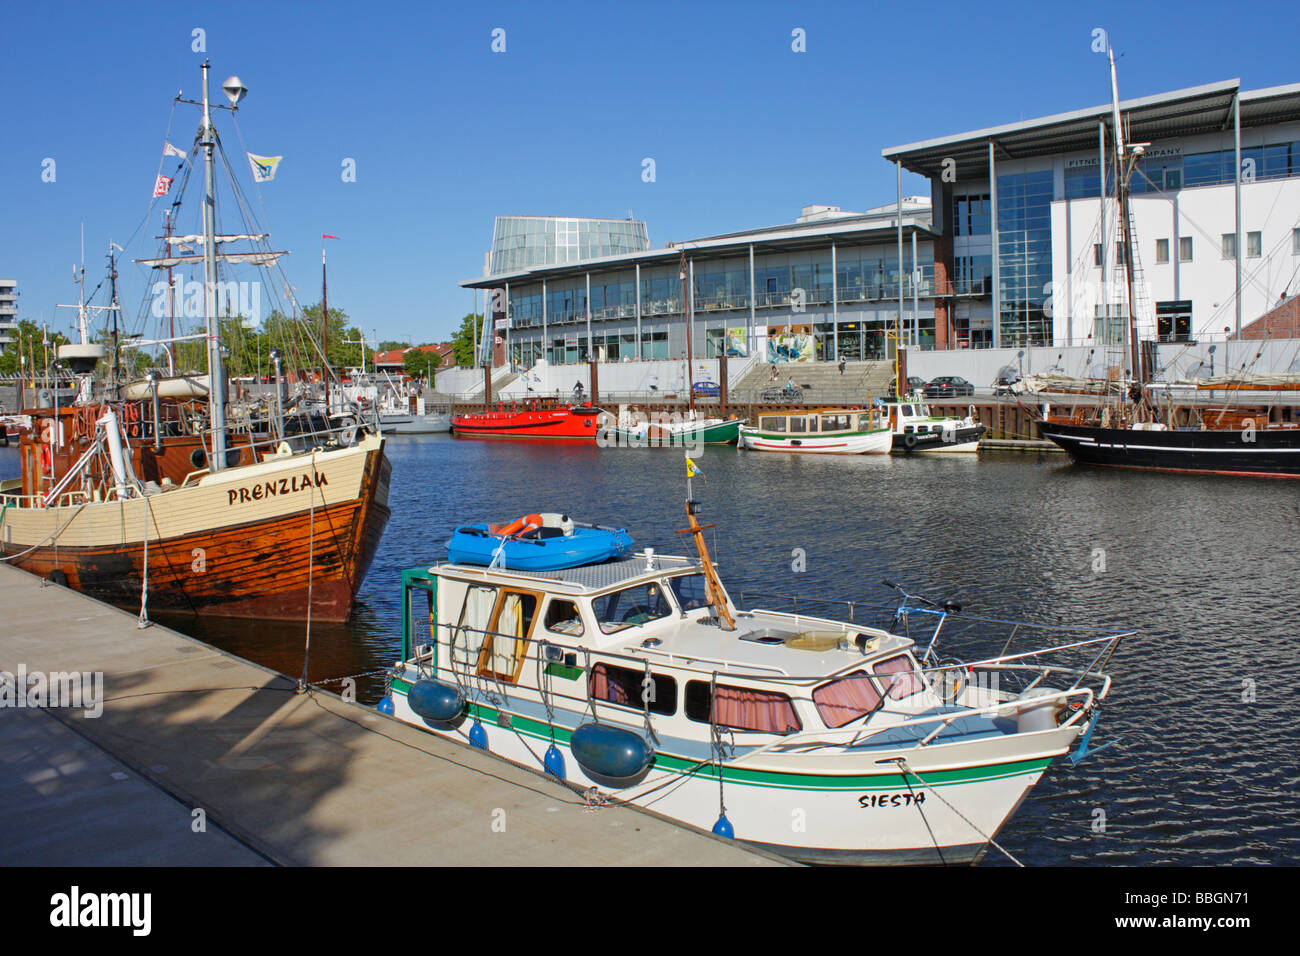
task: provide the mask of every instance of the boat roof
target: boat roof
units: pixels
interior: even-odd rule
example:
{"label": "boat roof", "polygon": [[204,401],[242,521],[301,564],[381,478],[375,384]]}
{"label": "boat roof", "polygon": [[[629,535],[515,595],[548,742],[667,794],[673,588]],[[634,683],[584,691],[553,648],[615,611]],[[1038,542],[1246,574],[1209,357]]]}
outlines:
{"label": "boat roof", "polygon": [[441,562],[429,568],[433,573],[453,573],[457,576],[469,576],[495,580],[503,580],[518,585],[529,584],[535,589],[578,594],[593,593],[644,579],[654,579],[666,573],[677,573],[701,569],[699,558],[653,554],[652,564],[648,565],[646,552],[642,551],[625,558],[560,570],[544,571],[530,571]]}

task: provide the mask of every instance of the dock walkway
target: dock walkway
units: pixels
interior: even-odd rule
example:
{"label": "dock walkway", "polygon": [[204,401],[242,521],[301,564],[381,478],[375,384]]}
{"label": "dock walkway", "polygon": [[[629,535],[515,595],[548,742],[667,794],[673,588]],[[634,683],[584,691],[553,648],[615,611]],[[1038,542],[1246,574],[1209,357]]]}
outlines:
{"label": "dock walkway", "polygon": [[[626,806],[589,807],[582,797],[534,774],[317,690],[298,695],[291,680],[158,625],[140,630],[133,615],[0,564],[0,669],[10,673],[103,672],[103,710],[97,719],[73,708],[0,708],[0,864],[109,865],[139,863],[334,865],[780,865],[783,861]],[[194,832],[194,807],[203,810],[207,830]]]}

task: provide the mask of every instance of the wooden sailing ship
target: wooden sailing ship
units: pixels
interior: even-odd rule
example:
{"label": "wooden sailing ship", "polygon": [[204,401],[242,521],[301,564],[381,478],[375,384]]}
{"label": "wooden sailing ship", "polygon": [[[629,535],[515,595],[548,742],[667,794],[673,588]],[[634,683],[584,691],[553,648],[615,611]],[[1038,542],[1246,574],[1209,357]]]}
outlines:
{"label": "wooden sailing ship", "polygon": [[[203,120],[197,141],[205,167],[204,250],[208,368],[203,398],[161,396],[158,381],[148,382],[149,401],[122,399],[122,391],[92,399],[89,377],[98,357],[87,346],[83,308],[82,341],[69,355],[83,379],[82,399],[68,407],[28,408],[34,426],[21,445],[21,477],[0,484],[0,560],[123,607],[160,610],[244,618],[346,620],[387,522],[390,467],[380,435],[333,434],[325,421],[294,430],[277,401],[274,413],[229,415],[215,309],[217,262],[212,155],[218,143],[208,100],[208,63],[203,63]],[[245,91],[234,77],[225,84],[233,109]]]}
{"label": "wooden sailing ship", "polygon": [[[1239,408],[1176,407],[1167,395],[1163,405],[1153,385],[1145,380],[1139,353],[1134,302],[1134,263],[1136,255],[1130,209],[1130,181],[1145,145],[1126,143],[1120,113],[1113,51],[1109,56],[1113,104],[1113,156],[1127,292],[1126,357],[1132,378],[1126,391],[1108,386],[1105,391],[1118,393],[1118,401],[1106,401],[1065,415],[1046,411],[1039,423],[1042,436],[1058,445],[1077,463],[1119,468],[1260,477],[1300,477],[1300,422],[1292,421],[1292,407],[1271,407],[1263,417]],[[1295,387],[1289,377],[1273,377],[1258,381],[1215,381],[1209,387],[1251,388]]]}

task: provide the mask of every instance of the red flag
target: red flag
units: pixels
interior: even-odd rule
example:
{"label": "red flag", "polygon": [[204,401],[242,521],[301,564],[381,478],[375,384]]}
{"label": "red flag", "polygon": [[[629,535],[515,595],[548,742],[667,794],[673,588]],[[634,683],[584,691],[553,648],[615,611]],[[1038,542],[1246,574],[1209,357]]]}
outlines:
{"label": "red flag", "polygon": [[322,239],[331,239],[338,240],[340,237],[329,235],[322,234]]}
{"label": "red flag", "polygon": [[155,198],[163,196],[167,194],[173,181],[173,178],[162,175],[158,175],[153,192],[153,197]]}

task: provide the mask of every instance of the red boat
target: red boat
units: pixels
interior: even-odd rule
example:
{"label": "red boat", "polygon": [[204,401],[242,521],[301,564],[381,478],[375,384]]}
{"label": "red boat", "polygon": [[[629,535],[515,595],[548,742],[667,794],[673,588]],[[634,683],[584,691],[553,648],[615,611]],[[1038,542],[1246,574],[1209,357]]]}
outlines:
{"label": "red boat", "polygon": [[452,420],[452,431],[459,436],[541,439],[575,439],[594,440],[599,427],[599,418],[604,413],[589,402],[578,405],[542,406],[535,402],[525,405],[500,405],[492,411],[454,416]]}

